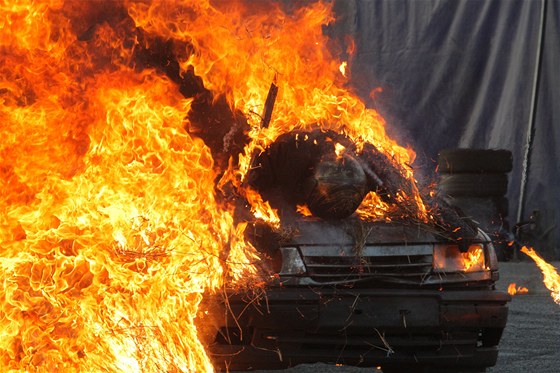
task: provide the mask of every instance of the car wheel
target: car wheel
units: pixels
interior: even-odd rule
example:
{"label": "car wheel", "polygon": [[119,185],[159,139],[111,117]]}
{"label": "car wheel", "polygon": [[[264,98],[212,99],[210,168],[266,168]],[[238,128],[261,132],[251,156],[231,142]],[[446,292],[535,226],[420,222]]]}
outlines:
{"label": "car wheel", "polygon": [[489,149],[445,149],[440,151],[438,158],[438,171],[442,173],[477,173],[481,172],[488,173],[506,173],[511,171],[513,166],[512,157],[512,152],[504,149],[493,150]]}

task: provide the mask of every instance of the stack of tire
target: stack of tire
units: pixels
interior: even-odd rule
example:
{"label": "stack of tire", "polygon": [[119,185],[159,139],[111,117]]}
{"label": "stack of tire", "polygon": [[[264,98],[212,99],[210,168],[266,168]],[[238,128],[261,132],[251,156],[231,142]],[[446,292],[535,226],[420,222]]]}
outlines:
{"label": "stack of tire", "polygon": [[512,169],[512,152],[501,149],[496,150],[486,149],[444,149],[438,154],[439,191],[450,205],[458,208],[468,217],[475,221],[493,240],[499,259],[508,260],[511,256],[511,251],[507,243],[509,230],[508,215],[509,203],[506,196],[508,185],[508,174]]}

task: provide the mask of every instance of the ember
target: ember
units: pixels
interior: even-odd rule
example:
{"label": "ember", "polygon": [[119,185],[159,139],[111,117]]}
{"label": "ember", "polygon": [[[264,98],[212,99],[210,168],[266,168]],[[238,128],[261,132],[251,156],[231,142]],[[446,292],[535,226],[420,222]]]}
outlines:
{"label": "ember", "polygon": [[[244,238],[248,221],[258,220],[277,226],[279,214],[246,179],[255,159],[283,135],[295,131],[330,131],[347,139],[368,164],[384,165],[376,172],[384,186],[369,192],[357,210],[362,219],[398,219],[404,212],[421,223],[444,224],[431,214],[448,212],[435,201],[428,211],[414,180],[410,165],[415,154],[386,136],[384,120],[343,86],[348,67],[341,73],[341,62],[329,54],[321,26],[331,21],[330,5],[315,2],[304,8],[285,12],[279,4],[224,2],[217,6],[201,0],[171,2],[148,1],[39,1],[24,5],[9,1],[1,6],[0,131],[0,240],[1,254],[0,365],[3,371],[213,371],[194,322],[205,315],[199,307],[205,293],[216,293],[225,283],[234,287],[265,283],[258,265],[260,253]],[[274,113],[265,127],[260,124],[269,86],[276,76],[278,92]],[[298,209],[309,214],[308,205]]]}

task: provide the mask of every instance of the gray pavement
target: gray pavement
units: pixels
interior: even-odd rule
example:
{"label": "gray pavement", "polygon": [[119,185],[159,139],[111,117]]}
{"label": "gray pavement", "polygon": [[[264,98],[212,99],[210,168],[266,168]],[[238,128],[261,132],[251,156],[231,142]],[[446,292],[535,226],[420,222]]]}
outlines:
{"label": "gray pavement", "polygon": [[[514,296],[509,308],[509,317],[507,326],[502,339],[498,361],[495,367],[487,369],[487,373],[560,373],[560,305],[555,304],[542,282],[542,274],[536,265],[532,261],[500,263],[500,280],[497,285],[498,289],[505,291],[510,283],[514,282],[519,286],[526,286],[530,293]],[[342,366],[334,366],[323,364],[309,364],[282,371],[282,373],[310,373],[314,372],[329,373],[354,373],[379,372],[375,367],[361,368]],[[560,270],[560,262],[552,262],[556,268]],[[258,373],[271,373],[279,371],[258,371]]]}
{"label": "gray pavement", "polygon": [[[500,352],[496,366],[487,370],[492,373],[523,373],[527,372],[540,373],[555,373],[560,372],[560,307],[552,299],[549,292],[542,283],[542,274],[533,262],[522,262],[520,263],[501,263],[500,268],[501,278],[497,285],[502,290],[506,289],[509,283],[515,282],[519,285],[528,287],[529,293],[525,295],[518,295],[514,296],[509,308],[508,322],[500,346]],[[560,262],[553,263],[556,268],[560,270]]]}

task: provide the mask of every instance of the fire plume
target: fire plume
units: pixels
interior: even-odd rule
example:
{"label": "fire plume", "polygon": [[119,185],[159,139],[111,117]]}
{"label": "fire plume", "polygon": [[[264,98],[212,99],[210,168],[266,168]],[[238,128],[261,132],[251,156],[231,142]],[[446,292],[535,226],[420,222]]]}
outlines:
{"label": "fire plume", "polygon": [[[9,0],[0,4],[0,135],[0,279],[4,282],[0,295],[0,371],[213,371],[194,322],[204,313],[198,309],[205,293],[218,291],[225,284],[235,286],[257,274],[258,252],[243,238],[244,225],[234,223],[234,206],[216,195],[216,180],[222,188],[228,181],[239,187],[251,164],[251,156],[288,131],[318,127],[347,134],[358,143],[370,142],[387,154],[411,181],[414,153],[386,136],[384,119],[341,85],[340,62],[329,53],[321,27],[332,20],[330,5],[316,2],[302,9],[286,9],[277,3],[186,1],[37,1],[27,4]],[[187,83],[200,87],[202,79],[204,92],[212,92],[211,105],[224,97],[228,108],[241,112],[247,121],[249,142],[226,170],[217,163],[214,150],[196,134],[188,117],[199,94],[186,95]],[[260,129],[260,117],[269,85],[277,75],[279,94],[270,126]],[[258,196],[242,190],[257,218],[277,223],[277,214]],[[388,209],[372,196],[370,216],[382,216]],[[159,46],[165,63],[153,63],[153,46]],[[227,135],[220,145],[231,148]],[[421,198],[413,198],[423,208]]]}
{"label": "fire plume", "polygon": [[548,263],[543,259],[535,252],[533,248],[528,248],[524,245],[521,249],[521,253],[522,252],[530,257],[537,265],[540,269],[544,276],[543,283],[551,293],[551,297],[552,297],[555,303],[560,304],[560,276],[557,271],[555,267]]}
{"label": "fire plume", "polygon": [[517,286],[516,283],[510,283],[507,290],[510,295],[525,294],[529,292],[528,288],[521,286]]}

